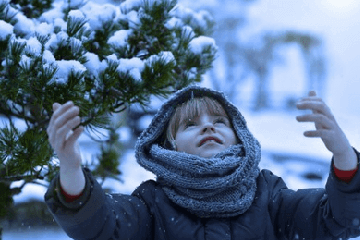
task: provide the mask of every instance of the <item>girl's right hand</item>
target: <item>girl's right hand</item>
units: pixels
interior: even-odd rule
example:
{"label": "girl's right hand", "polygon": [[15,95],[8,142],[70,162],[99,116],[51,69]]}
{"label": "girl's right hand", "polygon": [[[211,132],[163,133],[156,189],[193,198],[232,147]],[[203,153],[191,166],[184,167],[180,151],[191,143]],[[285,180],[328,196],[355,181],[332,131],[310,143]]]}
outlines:
{"label": "girl's right hand", "polygon": [[58,157],[60,161],[60,168],[65,168],[71,170],[77,169],[81,167],[81,157],[79,145],[77,140],[85,128],[81,126],[74,130],[72,130],[80,124],[79,107],[74,105],[73,102],[70,101],[62,105],[58,103],[54,103],[53,106],[54,113],[51,118],[47,131],[50,143]]}

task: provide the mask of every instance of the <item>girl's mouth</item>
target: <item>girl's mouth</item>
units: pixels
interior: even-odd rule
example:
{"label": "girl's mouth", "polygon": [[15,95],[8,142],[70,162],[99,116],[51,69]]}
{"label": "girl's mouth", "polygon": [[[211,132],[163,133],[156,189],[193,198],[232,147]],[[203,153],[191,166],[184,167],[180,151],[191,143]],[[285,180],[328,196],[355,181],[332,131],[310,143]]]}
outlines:
{"label": "girl's mouth", "polygon": [[218,143],[221,144],[223,143],[218,139],[218,138],[210,136],[211,137],[206,137],[201,140],[199,144],[199,146],[201,146],[206,142],[212,140],[213,140]]}

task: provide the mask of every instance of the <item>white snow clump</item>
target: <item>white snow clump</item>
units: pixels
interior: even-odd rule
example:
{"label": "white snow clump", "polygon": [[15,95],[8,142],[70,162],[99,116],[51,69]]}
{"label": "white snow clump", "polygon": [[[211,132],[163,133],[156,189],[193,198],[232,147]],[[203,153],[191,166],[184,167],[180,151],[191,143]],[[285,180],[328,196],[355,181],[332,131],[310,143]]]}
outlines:
{"label": "white snow clump", "polygon": [[32,34],[35,28],[35,25],[33,21],[25,16],[20,12],[16,15],[16,17],[18,21],[14,26],[14,27],[16,30],[17,31],[25,34],[26,35]]}
{"label": "white snow clump", "polygon": [[127,12],[129,10],[140,6],[142,2],[142,0],[128,0],[124,2],[120,5],[121,9],[125,9],[122,11]]}
{"label": "white snow clump", "polygon": [[58,60],[60,61],[56,61],[56,63],[58,67],[58,69],[54,76],[56,82],[61,84],[65,84],[67,80],[68,76],[71,71],[82,72],[86,71],[87,69],[79,62],[75,60]]}
{"label": "white snow clump", "polygon": [[48,50],[45,50],[43,53],[42,58],[45,63],[49,63],[50,64],[55,62],[55,58],[53,54],[53,53]]}
{"label": "white snow clump", "polygon": [[55,1],[53,4],[53,8],[48,10],[42,14],[42,15],[39,19],[39,20],[44,21],[48,23],[53,23],[53,20],[58,18],[63,19],[64,17],[63,6],[64,2],[62,1]]}
{"label": "white snow clump", "polygon": [[114,54],[106,56],[106,59],[110,62],[120,63],[119,62],[119,61],[116,55]]}
{"label": "white snow clump", "polygon": [[36,25],[35,31],[41,35],[47,35],[53,33],[54,29],[54,28],[53,24],[49,24],[45,22],[40,23],[37,27]]}
{"label": "white snow clump", "polygon": [[105,22],[110,21],[116,22],[118,18],[122,16],[120,12],[120,8],[110,4],[99,5],[93,2],[88,2],[88,4],[87,4],[80,9],[84,14],[93,30],[98,30],[102,28],[102,24]]}
{"label": "white snow clump", "polygon": [[54,21],[54,28],[57,27],[59,27],[62,31],[66,31],[67,29],[67,22],[66,22],[61,18],[55,18]]}
{"label": "white snow clump", "polygon": [[130,28],[137,29],[141,22],[140,23],[140,19],[138,15],[138,12],[137,12],[133,10],[134,11],[130,11],[127,15],[127,17],[129,25]]}
{"label": "white snow clump", "polygon": [[181,19],[174,17],[171,18],[166,22],[164,26],[168,29],[171,30],[178,28],[184,27],[183,26],[184,24]]}
{"label": "white snow clump", "polygon": [[69,19],[70,17],[77,18],[85,18],[84,14],[79,10],[71,10],[68,15]]}
{"label": "white snow clump", "polygon": [[85,64],[84,62],[84,66],[90,71],[90,73],[97,77],[99,73],[103,71],[107,66],[107,64],[105,60],[104,59],[101,63],[98,56],[99,55],[97,55],[93,53],[87,52],[85,55],[88,61]]}
{"label": "white snow clump", "polygon": [[70,0],[72,1],[68,1],[66,2],[70,2],[69,5],[70,8],[75,8],[79,7],[88,1],[86,0]]}
{"label": "white snow clump", "polygon": [[122,72],[129,73],[133,78],[137,80],[141,80],[141,71],[144,69],[145,65],[145,64],[140,58],[134,57],[135,58],[127,59],[120,59],[118,68],[117,69],[118,72]]}
{"label": "white snow clump", "polygon": [[10,24],[2,20],[0,20],[0,30],[1,28],[0,35],[0,40],[5,40],[7,36],[8,35],[13,33],[13,29],[14,27]]}
{"label": "white snow clump", "polygon": [[160,58],[164,59],[166,64],[172,61],[176,64],[176,60],[172,52],[168,51],[162,51],[157,55],[153,55],[148,58],[145,63],[149,66],[152,66],[153,63],[160,60]]}
{"label": "white snow clump", "polygon": [[21,67],[26,68],[28,66],[30,66],[31,58],[25,55],[21,55],[21,58],[19,64]]}
{"label": "white snow clump", "polygon": [[186,25],[186,27],[185,25],[182,29],[182,35],[190,38],[194,38],[196,35],[192,28],[191,27]]}
{"label": "white snow clump", "polygon": [[194,54],[199,55],[201,54],[205,47],[211,46],[214,48],[216,48],[215,40],[212,38],[204,36],[200,36],[198,37],[193,39],[189,44],[189,48]]}
{"label": "white snow clump", "polygon": [[26,41],[26,47],[27,51],[28,51],[36,55],[40,55],[42,51],[42,45],[38,40],[36,37],[31,37],[30,39]]}
{"label": "white snow clump", "polygon": [[127,45],[127,40],[128,36],[132,34],[133,31],[131,29],[129,30],[120,30],[116,31],[114,35],[108,39],[108,44],[112,44],[116,47],[123,47]]}

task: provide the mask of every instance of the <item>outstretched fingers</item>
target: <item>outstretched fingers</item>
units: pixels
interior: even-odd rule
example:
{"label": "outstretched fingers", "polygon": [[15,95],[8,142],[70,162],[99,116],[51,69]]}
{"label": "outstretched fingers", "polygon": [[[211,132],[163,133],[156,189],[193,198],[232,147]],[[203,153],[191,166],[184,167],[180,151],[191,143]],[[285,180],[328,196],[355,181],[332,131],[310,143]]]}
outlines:
{"label": "outstretched fingers", "polygon": [[334,118],[334,117],[329,107],[320,99],[321,100],[315,99],[317,100],[300,100],[297,104],[297,108],[300,110],[312,110],[313,112],[314,113],[321,114],[330,118]]}
{"label": "outstretched fingers", "polygon": [[80,130],[74,131],[72,130],[80,124],[79,108],[70,101],[65,104],[61,105],[56,103],[53,105],[54,113],[50,121],[49,126],[47,130],[49,138],[51,144],[55,150],[59,150],[63,148],[67,139],[71,140],[71,142],[76,141],[83,129],[83,128],[78,129]]}
{"label": "outstretched fingers", "polygon": [[300,110],[311,110],[312,114],[303,115],[301,116],[297,116],[296,118],[298,122],[314,122],[316,130],[307,131],[303,132],[306,137],[319,137],[323,138],[330,134],[329,131],[334,130],[337,126],[335,119],[329,107],[323,102],[321,98],[317,97],[315,92],[311,91],[308,96],[299,100],[296,107]]}
{"label": "outstretched fingers", "polygon": [[330,135],[332,130],[326,129],[320,129],[316,130],[312,130],[306,131],[304,132],[304,136],[311,138],[326,138]]}
{"label": "outstretched fingers", "polygon": [[324,129],[330,129],[334,127],[334,122],[328,116],[320,114],[309,114],[307,115],[297,116],[296,118],[298,122],[313,122],[319,126],[319,128]]}
{"label": "outstretched fingers", "polygon": [[[304,135],[307,137],[319,137],[323,142],[326,148],[335,155],[336,154],[338,159],[342,159],[345,156],[349,156],[348,152],[354,153],[348,141],[345,134],[337,123],[334,116],[331,111],[329,107],[321,100],[323,99],[317,97],[315,92],[310,92],[308,96],[300,100],[297,104],[297,108],[301,110],[311,110],[313,114],[309,114],[296,117],[297,121],[302,122],[315,122],[315,130],[304,131]],[[344,169],[351,169],[353,168],[344,167]],[[352,161],[356,163],[356,160]]]}

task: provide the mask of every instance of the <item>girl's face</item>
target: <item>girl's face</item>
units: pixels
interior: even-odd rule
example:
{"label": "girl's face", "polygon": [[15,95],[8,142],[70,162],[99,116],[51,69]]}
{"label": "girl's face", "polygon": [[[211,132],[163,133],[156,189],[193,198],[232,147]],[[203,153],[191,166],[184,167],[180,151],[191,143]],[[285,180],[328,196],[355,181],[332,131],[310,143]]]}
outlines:
{"label": "girl's face", "polygon": [[181,121],[177,130],[175,139],[176,151],[184,152],[202,157],[209,158],[231,146],[237,144],[237,138],[235,133],[227,116],[221,115],[212,115],[203,111],[199,115],[191,119],[185,119]]}

